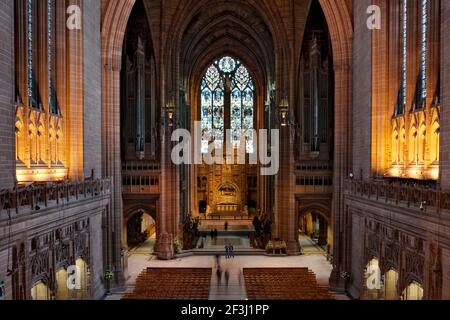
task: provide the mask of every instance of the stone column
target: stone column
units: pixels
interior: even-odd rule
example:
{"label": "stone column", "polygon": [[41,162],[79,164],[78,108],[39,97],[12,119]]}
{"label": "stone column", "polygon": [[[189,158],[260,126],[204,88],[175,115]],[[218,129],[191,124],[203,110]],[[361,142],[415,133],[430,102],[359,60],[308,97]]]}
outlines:
{"label": "stone column", "polygon": [[105,264],[115,270],[117,283],[119,285],[124,281],[123,277],[122,254],[122,248],[125,248],[126,236],[122,234],[123,219],[122,208],[122,186],[121,165],[120,142],[120,89],[117,87],[120,83],[120,66],[111,66],[105,65],[103,72],[103,144],[102,142],[104,159],[103,166],[103,176],[112,178],[113,192],[111,196],[111,206],[109,212],[108,224],[106,229],[109,249],[107,253],[107,260]]}
{"label": "stone column", "polygon": [[[294,134],[293,133],[294,127],[289,125],[284,126],[280,126],[280,152],[279,156],[280,166],[279,172],[276,178],[276,198],[275,209],[276,207],[275,219],[276,226],[274,236],[286,242],[288,249],[288,254],[293,255],[299,254],[300,249],[295,226],[296,222],[295,211],[295,197],[294,188],[295,184],[293,148],[292,147]],[[278,142],[272,141],[273,144]]]}
{"label": "stone column", "polygon": [[348,142],[350,131],[348,117],[349,108],[348,104],[350,99],[349,95],[351,86],[351,77],[349,76],[350,66],[336,66],[335,71],[336,94],[335,103],[335,126],[336,130],[335,137],[334,167],[333,188],[332,214],[333,232],[333,270],[330,277],[330,285],[333,290],[343,291],[345,287],[345,281],[340,277],[341,271],[345,271],[346,258],[345,260],[346,246],[346,226],[344,200],[344,182],[349,173],[349,158],[350,158]]}
{"label": "stone column", "polygon": [[159,246],[158,247],[158,258],[164,260],[172,259],[174,255],[172,243],[180,234],[179,195],[180,197],[179,178],[177,167],[173,163],[171,159],[172,146],[171,135],[175,127],[175,118],[171,121],[168,116],[168,110],[162,110],[163,120],[161,130],[161,190],[160,217],[161,221],[160,225],[160,229],[157,234]]}
{"label": "stone column", "polygon": [[440,136],[441,136],[440,157],[440,183],[443,190],[446,191],[450,190],[450,110],[448,106],[450,105],[450,58],[448,54],[450,47],[450,41],[448,41],[448,36],[450,32],[450,19],[446,18],[450,15],[450,1],[441,1],[441,61],[441,121],[441,131]]}
{"label": "stone column", "polygon": [[[76,181],[84,180],[84,164],[83,160],[84,146],[84,105],[83,68],[83,25],[81,30],[77,29],[70,30],[66,28],[67,46],[67,58],[66,62],[67,74],[67,85],[69,89],[67,95],[68,115],[67,113],[68,120],[67,135],[68,139],[67,143],[70,151],[68,156],[69,168],[69,178]],[[66,5],[78,5],[83,11],[82,0],[66,1]]]}
{"label": "stone column", "polygon": [[0,47],[0,55],[1,59],[0,68],[0,80],[2,84],[0,87],[0,175],[0,189],[5,188],[10,188],[14,186],[15,176],[15,141],[14,120],[15,116],[14,99],[14,39],[13,35],[14,27],[14,1],[2,1],[0,15],[0,41],[2,44]]}

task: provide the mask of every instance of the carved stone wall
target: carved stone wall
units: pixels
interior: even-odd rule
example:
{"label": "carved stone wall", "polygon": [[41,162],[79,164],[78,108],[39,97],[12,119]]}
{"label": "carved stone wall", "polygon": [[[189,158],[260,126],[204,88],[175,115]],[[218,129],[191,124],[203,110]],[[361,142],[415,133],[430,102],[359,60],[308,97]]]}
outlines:
{"label": "carved stone wall", "polygon": [[[105,248],[103,244],[103,220],[109,204],[109,194],[99,194],[91,199],[68,202],[63,210],[57,206],[47,208],[43,207],[32,215],[25,214],[21,209],[18,217],[14,211],[0,210],[0,266],[0,278],[5,279],[6,298],[18,300],[31,298],[31,287],[41,280],[50,289],[52,298],[56,297],[58,290],[56,278],[56,273],[62,268],[66,270],[69,266],[73,266],[79,258],[85,262],[87,269],[87,280],[88,286],[82,295],[78,293],[78,297],[97,299],[103,296],[105,292],[105,284],[103,277],[106,267],[103,260]],[[11,225],[7,218],[10,213],[13,218]]]}
{"label": "carved stone wall", "polygon": [[[401,207],[394,207],[376,199],[366,199],[355,194],[346,198],[346,203],[349,208],[349,218],[348,222],[354,236],[362,235],[363,239],[363,252],[359,251],[357,243],[349,243],[345,249],[350,262],[349,269],[353,275],[360,274],[351,279],[348,284],[350,291],[354,297],[363,297],[365,277],[361,273],[372,259],[378,259],[381,272],[385,274],[391,270],[395,270],[399,275],[397,287],[398,298],[413,281],[423,286],[425,299],[446,299],[446,293],[442,291],[445,282],[450,281],[441,267],[449,263],[441,253],[449,250],[450,239],[448,231],[450,227],[450,215],[447,210],[437,219],[424,215],[424,211],[417,208],[411,208],[407,210]],[[363,223],[355,223],[354,217],[359,217]]]}

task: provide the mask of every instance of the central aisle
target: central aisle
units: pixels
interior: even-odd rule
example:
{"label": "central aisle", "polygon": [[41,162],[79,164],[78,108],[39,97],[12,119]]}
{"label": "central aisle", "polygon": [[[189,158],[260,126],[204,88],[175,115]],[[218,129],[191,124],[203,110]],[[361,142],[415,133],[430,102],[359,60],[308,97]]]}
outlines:
{"label": "central aisle", "polygon": [[[125,291],[131,291],[134,285],[137,277],[142,271],[148,267],[157,268],[212,268],[210,300],[246,300],[246,294],[245,285],[241,274],[242,268],[287,268],[292,267],[296,268],[301,267],[308,268],[315,273],[319,285],[324,286],[328,286],[328,281],[333,268],[324,256],[303,256],[281,257],[253,256],[237,256],[235,259],[227,260],[222,255],[221,260],[222,271],[228,270],[230,275],[229,287],[226,287],[223,274],[221,285],[218,285],[216,274],[216,266],[215,257],[211,256],[190,256],[183,258],[167,261],[157,260],[154,256],[141,254],[134,254],[129,257],[128,266],[128,270],[129,276],[127,280],[126,288],[121,292],[117,292],[107,297],[108,300],[116,300],[121,299]],[[332,294],[337,299],[346,299],[346,297],[338,294]]]}

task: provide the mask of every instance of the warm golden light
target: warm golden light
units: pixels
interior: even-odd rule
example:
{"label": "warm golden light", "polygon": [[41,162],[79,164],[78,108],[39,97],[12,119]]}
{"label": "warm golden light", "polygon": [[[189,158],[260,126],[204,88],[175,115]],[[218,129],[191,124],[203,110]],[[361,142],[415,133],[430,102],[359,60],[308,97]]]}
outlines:
{"label": "warm golden light", "polygon": [[[438,180],[439,176],[439,155],[440,133],[440,123],[439,114],[436,109],[427,110],[411,113],[411,123],[406,127],[406,117],[402,116],[392,119],[391,128],[391,138],[386,142],[390,144],[390,158],[387,165],[384,169],[385,177],[404,178],[423,180]],[[433,120],[431,123],[425,121],[429,113]]]}
{"label": "warm golden light", "polygon": [[64,180],[67,176],[68,170],[64,168],[30,168],[32,169],[24,168],[17,168],[16,175],[18,183],[31,182],[41,182],[56,181],[60,181]]}

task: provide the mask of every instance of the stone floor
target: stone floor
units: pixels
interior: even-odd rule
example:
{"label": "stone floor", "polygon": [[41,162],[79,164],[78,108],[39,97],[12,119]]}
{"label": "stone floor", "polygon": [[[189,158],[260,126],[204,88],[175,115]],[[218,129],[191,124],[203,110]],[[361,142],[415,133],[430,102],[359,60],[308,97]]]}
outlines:
{"label": "stone floor", "polygon": [[246,249],[251,249],[249,238],[240,236],[239,235],[230,233],[230,234],[218,237],[217,239],[212,239],[208,237],[199,240],[198,246],[203,241],[205,249],[212,249],[220,251],[225,251],[225,246],[228,244],[232,244],[235,249],[236,250],[248,248]]}
{"label": "stone floor", "polygon": [[129,253],[133,255],[141,255],[139,254],[147,255],[151,254],[154,252],[153,250],[156,240],[156,238],[155,237],[151,237],[141,245],[135,248],[131,249]]}
{"label": "stone floor", "polygon": [[[327,286],[332,267],[330,263],[326,260],[326,253],[309,238],[303,237],[299,240],[303,248],[304,255],[298,256],[281,257],[255,256],[237,256],[233,259],[225,259],[225,257],[220,258],[221,271],[229,271],[229,281],[227,286],[225,282],[224,272],[222,276],[220,283],[216,274],[216,259],[212,256],[190,256],[169,261],[161,261],[156,259],[151,253],[150,248],[152,244],[151,240],[147,241],[143,246],[130,252],[130,256],[128,260],[128,272],[127,287],[125,290],[132,290],[133,286],[138,275],[147,267],[166,267],[181,268],[200,267],[213,268],[213,272],[211,278],[210,300],[246,300],[246,293],[242,273],[243,268],[249,268],[306,267],[313,271],[317,277],[318,285]],[[108,300],[119,300],[122,296],[124,292],[118,292],[107,297]],[[348,297],[338,294],[334,294],[335,298],[341,300],[346,300]]]}
{"label": "stone floor", "polygon": [[321,247],[316,244],[312,239],[306,236],[302,235],[300,235],[299,240],[300,246],[302,249],[302,254],[305,255],[322,255],[326,257],[327,254],[325,250]]}

